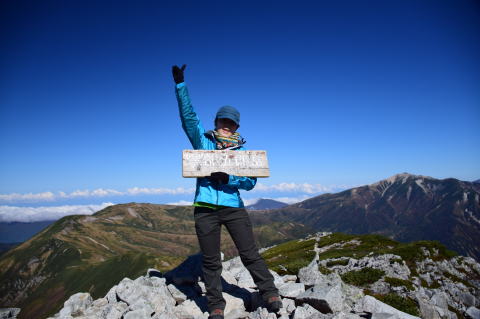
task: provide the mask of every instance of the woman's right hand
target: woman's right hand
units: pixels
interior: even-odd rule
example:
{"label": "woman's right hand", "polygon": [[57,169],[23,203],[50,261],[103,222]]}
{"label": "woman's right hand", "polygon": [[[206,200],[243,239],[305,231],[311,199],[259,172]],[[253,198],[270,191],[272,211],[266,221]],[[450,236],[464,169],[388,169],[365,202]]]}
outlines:
{"label": "woman's right hand", "polygon": [[184,71],[186,67],[185,63],[180,69],[177,65],[172,66],[172,72],[175,83],[178,84],[184,82]]}

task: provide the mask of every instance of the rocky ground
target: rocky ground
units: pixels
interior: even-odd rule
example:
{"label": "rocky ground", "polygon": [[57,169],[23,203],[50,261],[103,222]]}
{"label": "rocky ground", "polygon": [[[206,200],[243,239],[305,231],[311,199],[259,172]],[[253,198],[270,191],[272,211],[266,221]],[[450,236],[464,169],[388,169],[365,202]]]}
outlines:
{"label": "rocky ground", "polygon": [[[296,274],[284,274],[271,270],[283,301],[283,307],[278,314],[269,313],[263,304],[253,279],[238,257],[223,262],[223,295],[227,302],[225,312],[225,319],[247,318],[252,319],[306,319],[323,318],[327,319],[360,318],[480,318],[480,265],[472,258],[457,256],[450,258],[441,258],[438,251],[421,247],[423,256],[412,265],[411,260],[394,254],[371,254],[357,258],[350,257],[321,258],[326,252],[360,245],[360,241],[353,239],[322,246],[322,240],[326,240],[330,233],[318,233],[314,236],[297,242],[300,243],[314,239],[314,257],[308,265],[300,268]],[[133,319],[141,318],[172,319],[181,318],[208,319],[204,284],[201,278],[201,255],[192,255],[176,268],[164,274],[154,269],[149,269],[146,275],[135,279],[125,278],[111,289],[104,297],[95,300],[87,293],[77,293],[68,299],[59,313],[49,319],[82,318],[116,318]],[[16,315],[15,310],[11,310],[10,317]]]}

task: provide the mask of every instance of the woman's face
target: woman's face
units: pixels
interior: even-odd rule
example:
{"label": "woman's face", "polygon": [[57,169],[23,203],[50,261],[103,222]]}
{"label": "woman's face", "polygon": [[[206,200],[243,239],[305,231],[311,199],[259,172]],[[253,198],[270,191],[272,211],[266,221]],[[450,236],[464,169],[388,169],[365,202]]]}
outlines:
{"label": "woman's face", "polygon": [[216,122],[216,130],[222,135],[228,137],[234,133],[238,128],[239,126],[233,121],[229,119],[225,118],[217,118],[215,124]]}

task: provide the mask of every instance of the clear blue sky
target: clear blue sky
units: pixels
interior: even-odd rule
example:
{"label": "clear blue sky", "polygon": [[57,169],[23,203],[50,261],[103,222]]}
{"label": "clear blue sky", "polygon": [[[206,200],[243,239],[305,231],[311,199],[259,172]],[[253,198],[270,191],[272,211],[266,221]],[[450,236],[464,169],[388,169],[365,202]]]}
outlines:
{"label": "clear blue sky", "polygon": [[[194,180],[181,178],[181,151],[191,147],[181,128],[170,66],[186,64],[185,78],[195,108],[206,128],[210,130],[216,110],[227,103],[241,111],[241,133],[247,141],[247,149],[266,149],[269,156],[272,177],[260,181],[267,186],[283,183],[334,185],[364,185],[403,172],[442,178],[452,177],[470,181],[480,177],[480,3],[474,0],[428,1],[239,1],[56,1],[20,1],[1,1],[0,8],[1,47],[0,54],[0,194],[89,191],[100,188],[124,191],[132,187],[155,188],[194,187]],[[163,202],[162,196],[153,196],[150,201]],[[191,201],[192,193],[180,198]]]}

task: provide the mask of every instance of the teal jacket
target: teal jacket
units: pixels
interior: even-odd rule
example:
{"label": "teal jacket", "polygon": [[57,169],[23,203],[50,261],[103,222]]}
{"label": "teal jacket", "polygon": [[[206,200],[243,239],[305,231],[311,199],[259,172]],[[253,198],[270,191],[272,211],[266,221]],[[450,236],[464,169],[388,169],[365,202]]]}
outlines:
{"label": "teal jacket", "polygon": [[[223,206],[236,207],[244,207],[244,204],[240,196],[239,189],[249,190],[253,189],[257,182],[257,178],[229,175],[229,180],[227,184],[220,185],[213,183],[206,177],[197,178],[194,202],[204,202]],[[175,85],[176,98],[177,98],[182,126],[194,149],[197,150],[216,150],[216,145],[215,140],[212,135],[205,131],[197,115],[194,111],[185,82],[183,82]],[[237,150],[245,150],[242,144]]]}

